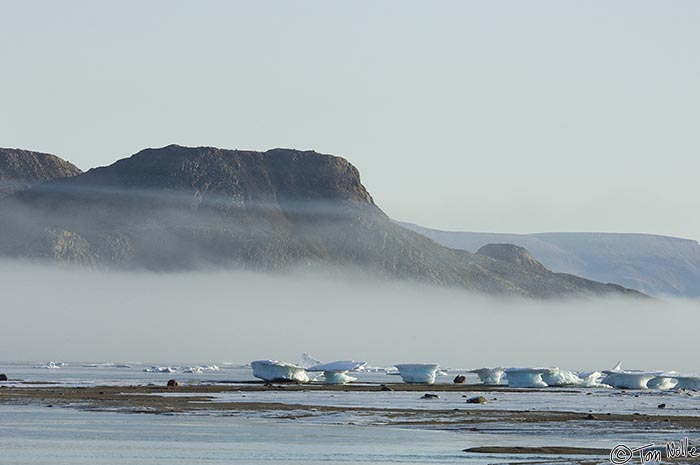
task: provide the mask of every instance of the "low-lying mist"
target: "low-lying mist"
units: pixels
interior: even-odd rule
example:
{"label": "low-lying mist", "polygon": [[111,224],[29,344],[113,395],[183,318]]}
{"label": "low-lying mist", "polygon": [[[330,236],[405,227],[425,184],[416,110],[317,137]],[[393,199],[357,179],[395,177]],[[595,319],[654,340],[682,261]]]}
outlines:
{"label": "low-lying mist", "polygon": [[446,367],[474,368],[484,366],[558,366],[569,369],[607,369],[622,359],[625,368],[700,371],[696,355],[700,305],[698,301],[622,299],[598,299],[541,301],[493,298],[461,291],[394,281],[375,280],[368,276],[307,272],[273,275],[234,271],[175,273],[119,272],[11,261],[0,262],[2,322],[0,336],[0,361],[109,361],[167,363],[246,363],[259,357],[297,361],[304,351],[324,361],[343,359],[365,360],[371,365],[389,365],[401,362],[436,362]]}

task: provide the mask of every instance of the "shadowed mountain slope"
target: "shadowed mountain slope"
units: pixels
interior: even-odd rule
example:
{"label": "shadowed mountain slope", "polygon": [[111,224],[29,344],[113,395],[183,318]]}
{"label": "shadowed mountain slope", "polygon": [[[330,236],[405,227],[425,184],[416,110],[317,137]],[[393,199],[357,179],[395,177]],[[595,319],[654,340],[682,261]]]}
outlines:
{"label": "shadowed mountain slope", "polygon": [[0,197],[4,196],[33,185],[37,183],[57,178],[76,176],[81,173],[80,169],[68,162],[54,155],[43,153],[17,149],[0,148]]}
{"label": "shadowed mountain slope", "polygon": [[13,194],[0,203],[0,219],[10,226],[0,235],[0,253],[12,257],[49,258],[65,262],[163,270],[178,270],[213,266],[265,270],[281,270],[296,266],[352,267],[389,277],[469,289],[494,294],[517,295],[539,298],[578,295],[635,294],[622,288],[549,271],[533,260],[514,260],[512,253],[497,253],[498,246],[477,254],[449,249],[388,219],[361,183],[358,170],[343,158],[306,151],[279,149],[262,152],[227,150],[208,147],[189,148],[173,145],[158,149],[147,149],[107,167],[94,169],[76,177],[53,180]]}

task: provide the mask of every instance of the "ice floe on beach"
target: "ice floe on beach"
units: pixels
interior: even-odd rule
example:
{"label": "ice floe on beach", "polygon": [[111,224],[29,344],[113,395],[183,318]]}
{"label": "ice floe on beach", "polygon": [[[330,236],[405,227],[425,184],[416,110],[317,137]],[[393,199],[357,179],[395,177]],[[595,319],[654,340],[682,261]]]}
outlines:
{"label": "ice floe on beach", "polygon": [[622,371],[618,372],[608,372],[601,382],[614,388],[623,389],[639,390],[648,389],[666,390],[673,389],[677,384],[677,374],[673,373],[661,372],[629,371]]}
{"label": "ice floe on beach", "polygon": [[297,365],[304,368],[310,368],[314,366],[324,363],[307,353],[302,353],[300,357],[300,361]]}
{"label": "ice floe on beach", "polygon": [[601,383],[617,389],[643,390],[647,389],[664,390],[669,390],[674,388],[678,383],[679,373],[672,371],[668,372],[660,371],[622,370],[622,363],[618,362],[613,369],[603,371],[603,376]]}
{"label": "ice floe on beach", "polygon": [[502,367],[497,367],[495,368],[481,368],[467,371],[469,372],[477,374],[481,382],[486,385],[499,385],[504,374],[506,370]]}
{"label": "ice floe on beach", "polygon": [[215,365],[191,366],[158,366],[156,365],[143,369],[144,372],[153,373],[188,373],[201,374],[207,372],[218,371],[221,369]]}
{"label": "ice floe on beach", "polygon": [[306,373],[304,367],[281,361],[273,360],[257,360],[250,363],[253,370],[253,375],[258,378],[268,382],[275,381],[275,382],[284,381],[300,382],[305,383],[310,381],[309,377]]}
{"label": "ice floe on beach", "polygon": [[542,380],[549,386],[577,386],[581,384],[581,378],[579,378],[578,374],[572,371],[562,370],[557,367],[548,370],[542,373]]}
{"label": "ice floe on beach", "polygon": [[435,364],[413,363],[415,364],[399,364],[395,365],[400,375],[405,383],[418,384],[434,384],[439,365]]}
{"label": "ice floe on beach", "polygon": [[673,385],[673,390],[700,390],[700,376],[683,375],[679,375],[673,378],[677,381],[674,387]]}
{"label": "ice floe on beach", "polygon": [[547,383],[543,380],[542,375],[548,372],[549,368],[506,368],[505,371],[509,387],[518,388],[531,388],[548,387]]}
{"label": "ice floe on beach", "polygon": [[348,361],[338,361],[324,364],[320,364],[307,368],[306,371],[311,372],[323,372],[324,379],[326,384],[344,384],[357,380],[357,378],[346,375],[348,371],[352,371],[360,369],[367,364],[366,362]]}
{"label": "ice floe on beach", "polygon": [[606,387],[600,381],[603,376],[603,373],[599,371],[590,371],[588,372],[580,372],[577,374],[579,378],[579,382],[578,386],[583,387],[587,387],[591,388],[598,387]]}

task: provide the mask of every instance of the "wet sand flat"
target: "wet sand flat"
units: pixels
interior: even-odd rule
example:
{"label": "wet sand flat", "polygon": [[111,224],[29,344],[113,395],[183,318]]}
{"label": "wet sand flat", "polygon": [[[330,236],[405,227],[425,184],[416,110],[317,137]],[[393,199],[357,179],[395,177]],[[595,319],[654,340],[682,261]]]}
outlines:
{"label": "wet sand flat", "polygon": [[[160,414],[167,413],[185,413],[288,412],[292,411],[297,415],[349,411],[371,414],[375,413],[391,419],[391,423],[397,425],[408,424],[416,426],[468,426],[489,422],[530,423],[557,423],[578,421],[592,426],[596,424],[604,425],[611,422],[628,423],[636,428],[643,428],[655,425],[693,429],[700,429],[700,417],[681,415],[649,415],[610,413],[597,414],[561,411],[540,411],[531,409],[513,410],[493,410],[485,406],[476,407],[466,404],[460,409],[430,409],[378,407],[343,407],[314,404],[310,397],[309,403],[288,403],[269,401],[214,401],[216,394],[274,391],[312,392],[317,391],[348,392],[356,391],[369,392],[378,392],[382,390],[382,386],[362,385],[346,385],[342,386],[279,384],[243,384],[239,385],[191,385],[175,387],[151,386],[106,386],[84,387],[28,386],[5,386],[0,389],[0,403],[41,404],[49,406],[65,406],[82,409],[103,410]],[[428,386],[400,384],[386,385],[394,391],[438,392],[451,391],[474,391],[473,386],[434,385]],[[478,386],[480,391],[485,391],[484,386]]]}

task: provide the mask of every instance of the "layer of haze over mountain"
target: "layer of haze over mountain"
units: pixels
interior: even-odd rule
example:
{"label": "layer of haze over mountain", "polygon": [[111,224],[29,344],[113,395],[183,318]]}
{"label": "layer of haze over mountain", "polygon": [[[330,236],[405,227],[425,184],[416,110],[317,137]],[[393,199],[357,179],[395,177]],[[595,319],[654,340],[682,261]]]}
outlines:
{"label": "layer of haze over mountain", "polygon": [[463,288],[486,293],[544,298],[549,297],[637,294],[618,286],[550,272],[521,248],[507,245],[485,247],[474,254],[444,247],[395,223],[384,214],[361,183],[358,170],[345,159],[315,152],[278,149],[262,152],[225,150],[209,147],[190,148],[172,145],[159,149],[147,149],[111,165],[74,176],[41,183],[6,197],[0,204],[0,219],[6,225],[0,235],[0,252],[7,257],[45,259],[88,265],[111,265],[134,269],[181,270],[214,267],[276,271],[295,266],[357,267],[381,276]]}

